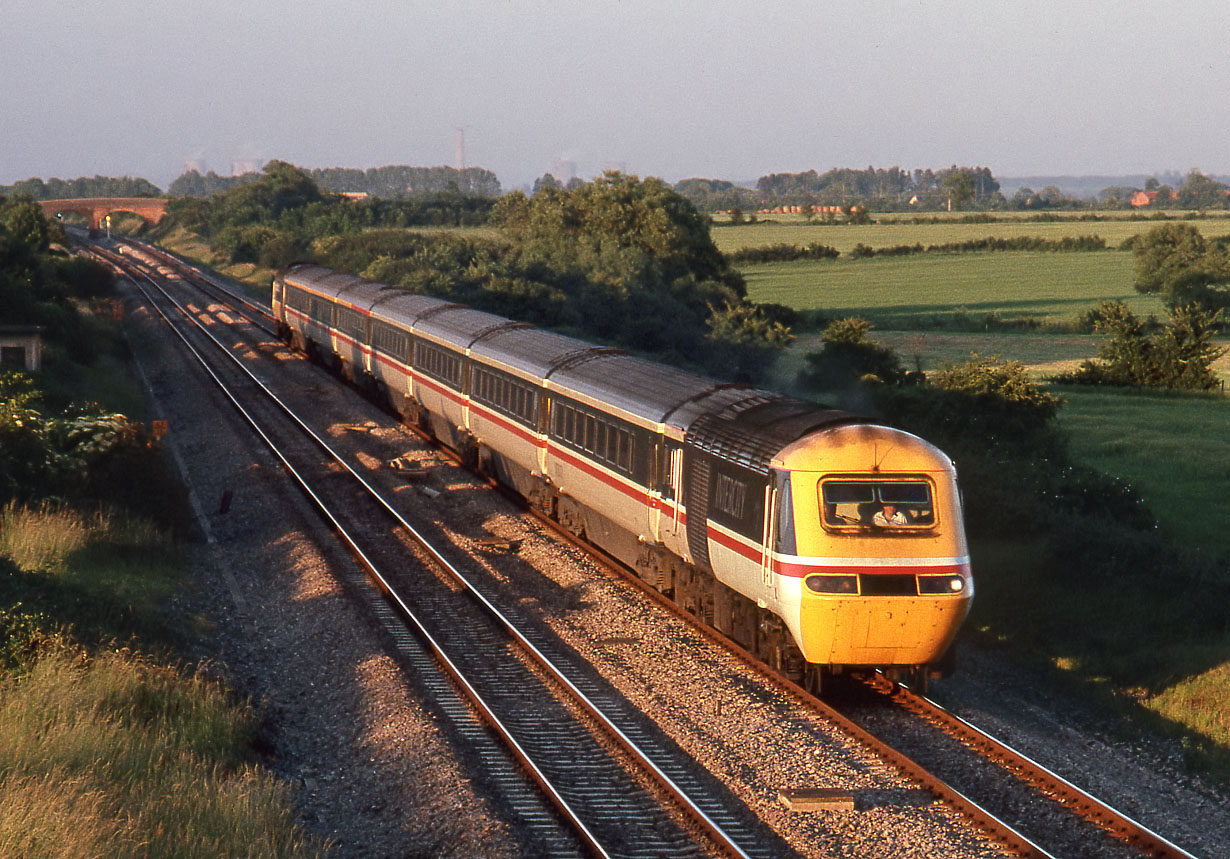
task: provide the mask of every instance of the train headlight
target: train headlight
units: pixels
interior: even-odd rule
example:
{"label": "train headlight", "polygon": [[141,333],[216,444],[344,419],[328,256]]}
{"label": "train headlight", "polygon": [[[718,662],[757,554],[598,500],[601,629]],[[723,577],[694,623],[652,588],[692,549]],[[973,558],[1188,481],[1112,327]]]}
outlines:
{"label": "train headlight", "polygon": [[857,575],[814,575],[806,578],[806,586],[814,592],[828,594],[857,594],[858,590]]}
{"label": "train headlight", "polygon": [[954,594],[961,593],[965,587],[964,578],[958,575],[930,575],[918,577],[918,593],[932,595],[939,594]]}

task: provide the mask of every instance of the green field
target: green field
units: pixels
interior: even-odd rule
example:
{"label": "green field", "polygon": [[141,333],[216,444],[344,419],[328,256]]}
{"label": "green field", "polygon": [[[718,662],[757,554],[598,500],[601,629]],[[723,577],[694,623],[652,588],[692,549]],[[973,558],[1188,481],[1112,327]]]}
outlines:
{"label": "green field", "polygon": [[1067,386],[1058,391],[1066,401],[1059,415],[1060,425],[1069,432],[1072,452],[1078,460],[1107,474],[1127,480],[1141,492],[1162,525],[1185,545],[1202,547],[1230,558],[1230,491],[1230,398],[1158,393],[1140,393]]}
{"label": "green field", "polygon": [[881,328],[936,327],[962,313],[980,318],[994,312],[1007,318],[1028,317],[1050,324],[1074,322],[1080,314],[1102,301],[1123,300],[1138,316],[1162,315],[1163,303],[1155,296],[1140,295],[1132,286],[1132,256],[1124,251],[1074,253],[998,252],[787,262],[742,267],[750,299],[759,303],[779,303],[799,309],[820,311],[829,317],[858,315],[874,321]]}
{"label": "green field", "polygon": [[[893,222],[901,215],[885,215],[880,218],[886,222],[863,225],[826,224],[809,224],[799,215],[763,215],[764,221],[753,224],[730,226],[715,222],[711,234],[719,250],[728,253],[744,248],[782,243],[803,246],[814,242],[830,246],[845,254],[860,243],[875,248],[920,244],[924,245],[956,243],[991,237],[1003,238],[1038,237],[1053,240],[1086,235],[1096,235],[1105,239],[1109,247],[1116,248],[1127,238],[1149,230],[1163,222],[1146,220],[1120,220],[1047,222],[1011,218],[990,223],[974,224],[937,222],[917,224]],[[1194,219],[1189,221],[1207,237],[1230,235],[1230,216],[1223,218]]]}

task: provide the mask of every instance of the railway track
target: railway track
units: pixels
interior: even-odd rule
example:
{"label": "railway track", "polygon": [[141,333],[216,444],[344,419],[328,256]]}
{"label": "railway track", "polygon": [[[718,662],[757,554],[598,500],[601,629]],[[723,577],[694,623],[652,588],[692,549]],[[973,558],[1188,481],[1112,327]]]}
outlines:
{"label": "railway track", "polygon": [[[881,678],[868,684],[876,704],[861,698],[849,709],[857,713],[889,702],[929,724],[939,738],[921,743],[933,752],[900,750],[880,739],[874,716],[863,726],[773,674],[773,679],[851,734],[962,815],[973,820],[1000,843],[1021,856],[1101,855],[1192,856],[1181,848],[975,728],[922,697]],[[964,755],[979,758],[985,765],[944,763],[943,757],[954,758]],[[960,772],[980,768],[985,774],[964,786]],[[685,617],[670,601],[660,600],[663,604]],[[987,769],[1001,773],[997,776],[986,776]],[[939,747],[947,750],[941,756],[933,753]],[[1004,809],[1004,796],[1013,797]],[[173,266],[172,258],[163,262]],[[260,317],[259,306],[253,312]]]}
{"label": "railway track", "polygon": [[[1062,808],[1089,824],[1087,844],[1097,839],[1096,828],[1108,840],[1129,847],[1144,856],[1191,858],[1191,854],[1127,815],[1096,798],[1045,766],[946,709],[934,701],[877,675],[865,681],[865,687],[892,706],[929,724],[947,740],[953,741],[996,767],[1014,774],[1019,781],[1053,804]],[[930,766],[935,772],[942,763]]]}
{"label": "railway track", "polygon": [[[1197,859],[1192,854],[1049,769],[929,699],[879,674],[839,685],[834,700],[821,699],[781,675],[647,585],[613,558],[600,556],[605,566],[669,611],[738,654],[752,670],[797,699],[800,705],[839,725],[842,730],[1017,855],[1031,857],[1145,856],[1160,859]],[[862,717],[888,706],[900,716],[925,723],[930,732],[906,745],[900,738],[918,730]],[[594,550],[557,525],[539,516],[562,539]]]}
{"label": "railway track", "polygon": [[[707,778],[645,718],[556,643],[483,595],[465,572],[466,559],[422,525],[411,523],[333,448],[235,357],[233,351],[199,325],[177,334],[343,538],[367,572],[352,582],[383,622],[388,635],[420,676],[424,674],[463,725],[466,713],[477,713],[484,729],[468,733],[500,784],[519,783],[508,795],[536,850],[552,855],[587,854],[620,856],[781,855],[791,852],[715,780]],[[177,331],[196,314],[161,290],[153,275],[134,272],[148,301]],[[389,539],[389,517],[398,525],[397,539]],[[407,569],[406,553],[413,553],[421,563]],[[105,254],[115,264],[133,267],[117,255]],[[444,693],[459,689],[467,703]],[[329,463],[322,465],[321,449],[327,451]]]}

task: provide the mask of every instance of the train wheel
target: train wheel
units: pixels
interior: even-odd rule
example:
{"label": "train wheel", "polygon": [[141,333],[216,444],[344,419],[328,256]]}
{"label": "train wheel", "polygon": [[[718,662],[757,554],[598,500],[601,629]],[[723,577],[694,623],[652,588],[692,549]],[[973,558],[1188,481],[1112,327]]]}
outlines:
{"label": "train wheel", "polygon": [[821,697],[828,680],[826,669],[821,665],[814,663],[807,663],[801,685],[809,693],[817,697]]}
{"label": "train wheel", "polygon": [[895,683],[908,687],[910,691],[920,695],[926,695],[928,672],[925,666],[917,667],[898,666],[885,672],[886,676]]}

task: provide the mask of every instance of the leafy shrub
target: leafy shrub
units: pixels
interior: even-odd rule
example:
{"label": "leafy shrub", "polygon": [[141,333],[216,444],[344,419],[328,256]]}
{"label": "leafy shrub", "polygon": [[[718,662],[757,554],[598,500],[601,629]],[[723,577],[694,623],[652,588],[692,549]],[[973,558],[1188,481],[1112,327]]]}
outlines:
{"label": "leafy shrub", "polygon": [[[1043,459],[1057,460],[1063,456],[1064,443],[1052,424],[1061,400],[1041,390],[1030,380],[1020,362],[1004,362],[996,357],[984,358],[975,355],[962,365],[946,365],[924,385],[901,389],[885,389],[876,398],[888,420],[930,440],[951,455],[971,455],[977,460],[992,463],[984,477],[988,484],[1003,483],[994,473],[1005,463]],[[1029,464],[1016,481],[1033,482]]]}
{"label": "leafy shrub", "polygon": [[728,254],[728,259],[735,264],[752,264],[784,261],[837,259],[840,254],[835,248],[818,243],[811,243],[803,247],[785,243],[780,243],[772,245],[743,248]]}
{"label": "leafy shrub", "polygon": [[1082,384],[1167,388],[1185,390],[1211,390],[1218,386],[1219,381],[1211,366],[1227,350],[1215,346],[1212,340],[1221,317],[1221,310],[1210,311],[1193,304],[1167,310],[1168,324],[1162,326],[1139,320],[1122,302],[1104,302],[1084,317],[1098,331],[1106,333],[1108,337],[1099,347],[1097,361],[1084,361],[1078,371],[1058,377],[1058,381]]}
{"label": "leafy shrub", "polygon": [[853,317],[832,321],[820,336],[825,346],[819,351],[805,355],[806,366],[798,375],[798,383],[803,389],[811,391],[834,391],[847,389],[861,380],[875,381],[893,384],[905,382],[906,374],[896,353],[889,349],[873,342],[867,336],[873,325],[866,320]]}

